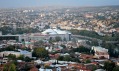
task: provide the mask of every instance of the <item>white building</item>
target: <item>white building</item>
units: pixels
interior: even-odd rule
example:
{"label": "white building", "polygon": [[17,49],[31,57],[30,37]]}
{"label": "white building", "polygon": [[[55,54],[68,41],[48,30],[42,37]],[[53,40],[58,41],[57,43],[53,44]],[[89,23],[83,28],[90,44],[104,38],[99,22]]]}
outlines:
{"label": "white building", "polygon": [[59,38],[60,36],[63,41],[64,39],[68,41],[71,39],[71,33],[67,31],[65,31],[58,29],[48,29],[46,30],[41,33],[33,33],[29,34],[15,35],[4,35],[0,34],[0,40],[13,40],[20,41],[20,42],[24,40],[24,41],[28,41],[33,40],[34,41],[38,41],[46,39],[54,38],[58,36]]}
{"label": "white building", "polygon": [[40,68],[39,71],[54,71],[51,69],[44,69]]}
{"label": "white building", "polygon": [[5,63],[7,63],[9,59],[7,58],[0,58],[0,64]]}
{"label": "white building", "polygon": [[94,70],[97,71],[106,71],[102,69],[96,69],[98,70]]}
{"label": "white building", "polygon": [[10,51],[2,51],[4,52],[0,52],[0,57],[8,56],[10,54],[16,55],[16,57],[19,57],[20,56],[20,52]]}
{"label": "white building", "polygon": [[67,39],[65,40],[70,40],[71,38],[71,33],[67,31],[65,31],[58,29],[48,29],[44,31],[43,30],[42,34],[46,34],[49,35],[49,38],[54,38],[58,36],[59,38],[60,36],[62,40]]}
{"label": "white building", "polygon": [[45,35],[40,33],[33,33],[29,34],[25,34],[21,36],[21,39],[24,39],[24,41],[38,41],[42,40],[49,39],[49,35]]}
{"label": "white building", "polygon": [[108,49],[103,48],[98,46],[93,46],[92,49],[93,50],[95,51],[95,57],[99,58],[103,57],[109,59]]}
{"label": "white building", "polygon": [[16,55],[16,57],[20,57],[18,56],[23,55],[26,57],[30,57],[31,58],[32,57],[32,53],[27,51],[22,51],[18,52],[12,51],[2,51],[4,52],[0,52],[0,57],[8,56],[10,54]]}

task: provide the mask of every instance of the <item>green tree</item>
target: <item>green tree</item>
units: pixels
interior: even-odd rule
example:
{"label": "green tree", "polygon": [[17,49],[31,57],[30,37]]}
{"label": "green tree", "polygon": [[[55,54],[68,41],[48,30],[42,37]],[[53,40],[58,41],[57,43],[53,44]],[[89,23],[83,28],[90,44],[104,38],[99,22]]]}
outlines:
{"label": "green tree", "polygon": [[16,68],[15,64],[11,63],[13,64],[10,64],[9,71],[16,71]]}
{"label": "green tree", "polygon": [[85,53],[89,54],[90,53],[90,49],[83,47],[85,46],[81,46],[77,48],[73,48],[72,51],[75,52]]}
{"label": "green tree", "polygon": [[66,48],[66,46],[62,44],[61,46],[60,44],[61,47]]}
{"label": "green tree", "polygon": [[112,71],[115,66],[116,66],[114,62],[110,61],[108,61],[104,63],[104,69],[106,69],[108,71]]}
{"label": "green tree", "polygon": [[36,67],[37,68],[39,69],[41,66],[40,64],[37,64]]}
{"label": "green tree", "polygon": [[9,45],[11,46],[6,47],[5,50],[8,51],[15,51],[15,46]]}
{"label": "green tree", "polygon": [[16,65],[13,63],[12,63],[9,65],[5,64],[3,67],[3,71],[16,71]]}
{"label": "green tree", "polygon": [[3,69],[3,71],[8,71],[8,65],[4,64]]}
{"label": "green tree", "polygon": [[119,28],[119,23],[112,23],[114,24],[113,28]]}
{"label": "green tree", "polygon": [[72,29],[70,30],[72,34],[77,35],[88,36],[88,37],[99,38],[97,39],[103,38],[94,31],[81,30],[80,31],[76,29]]}
{"label": "green tree", "polygon": [[115,66],[117,67],[114,67],[112,71],[119,71],[119,66]]}
{"label": "green tree", "polygon": [[59,60],[63,61],[64,57],[63,56],[59,56],[57,60]]}
{"label": "green tree", "polygon": [[78,59],[80,58],[72,58],[72,60],[71,61],[80,63],[82,62]]}
{"label": "green tree", "polygon": [[35,46],[41,46],[42,47],[44,43],[41,39],[40,41],[34,43]]}
{"label": "green tree", "polygon": [[45,58],[48,57],[48,51],[44,48],[35,48],[33,52],[33,56],[41,58]]}
{"label": "green tree", "polygon": [[55,38],[56,42],[58,42],[62,40],[61,37],[57,36]]}
{"label": "green tree", "polygon": [[91,60],[88,59],[84,62],[87,63],[91,63]]}
{"label": "green tree", "polygon": [[20,60],[24,60],[24,55],[21,55],[17,58]]}
{"label": "green tree", "polygon": [[9,53],[8,58],[12,60],[16,60],[16,55],[12,54],[10,54]]}
{"label": "green tree", "polygon": [[26,62],[30,62],[31,60],[31,58],[27,57],[25,57],[24,60]]}
{"label": "green tree", "polygon": [[71,61],[71,60],[70,56],[65,56],[64,59],[64,61]]}
{"label": "green tree", "polygon": [[99,44],[97,40],[92,40],[91,43],[92,46],[98,46]]}
{"label": "green tree", "polygon": [[94,52],[96,51],[92,50],[89,52],[94,55],[96,53]]}
{"label": "green tree", "polygon": [[22,69],[22,71],[30,71],[31,65],[25,64],[25,65]]}
{"label": "green tree", "polygon": [[97,66],[93,65],[92,68],[93,66],[92,71],[95,71],[97,68]]}

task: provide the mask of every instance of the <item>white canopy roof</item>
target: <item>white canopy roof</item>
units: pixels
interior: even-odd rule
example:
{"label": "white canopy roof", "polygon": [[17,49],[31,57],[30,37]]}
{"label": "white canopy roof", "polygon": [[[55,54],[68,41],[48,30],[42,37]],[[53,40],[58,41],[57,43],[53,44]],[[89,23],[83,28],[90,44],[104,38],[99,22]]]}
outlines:
{"label": "white canopy roof", "polygon": [[43,32],[41,33],[44,34],[71,34],[71,33],[67,31],[63,31],[58,29],[48,29]]}

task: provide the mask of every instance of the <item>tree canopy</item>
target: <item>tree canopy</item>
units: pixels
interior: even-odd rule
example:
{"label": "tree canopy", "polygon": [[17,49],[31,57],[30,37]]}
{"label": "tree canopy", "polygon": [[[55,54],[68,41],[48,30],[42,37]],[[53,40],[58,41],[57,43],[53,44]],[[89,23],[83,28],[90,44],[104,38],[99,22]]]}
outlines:
{"label": "tree canopy", "polygon": [[81,46],[77,48],[73,48],[72,51],[74,52],[87,53],[89,54],[90,53],[90,49],[83,47],[85,46]]}
{"label": "tree canopy", "polygon": [[108,61],[104,63],[104,69],[106,69],[107,71],[111,71],[115,68],[113,67],[116,67],[115,63],[111,61]]}
{"label": "tree canopy", "polygon": [[40,48],[35,48],[33,52],[33,56],[40,58],[44,58],[48,57],[48,51],[44,48],[42,48],[38,47]]}
{"label": "tree canopy", "polygon": [[13,63],[12,63],[9,65],[5,64],[3,68],[3,71],[16,71],[16,65]]}

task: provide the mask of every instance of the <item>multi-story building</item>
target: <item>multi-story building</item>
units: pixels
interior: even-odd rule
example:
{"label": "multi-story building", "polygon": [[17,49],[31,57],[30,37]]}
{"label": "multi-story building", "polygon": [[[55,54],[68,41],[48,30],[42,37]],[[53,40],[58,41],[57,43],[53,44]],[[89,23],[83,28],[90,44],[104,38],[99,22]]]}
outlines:
{"label": "multi-story building", "polygon": [[108,49],[103,48],[99,46],[94,46],[93,45],[92,50],[94,50],[95,54],[95,57],[98,58],[105,58],[109,59]]}

